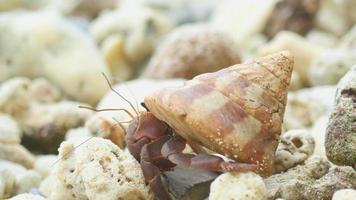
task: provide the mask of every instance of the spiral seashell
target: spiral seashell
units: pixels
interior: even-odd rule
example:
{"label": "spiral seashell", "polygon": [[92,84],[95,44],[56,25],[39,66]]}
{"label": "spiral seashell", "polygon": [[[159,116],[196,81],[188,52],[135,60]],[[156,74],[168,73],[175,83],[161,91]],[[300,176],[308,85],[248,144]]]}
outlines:
{"label": "spiral seashell", "polygon": [[199,144],[216,152],[224,155],[239,162],[259,164],[258,172],[262,175],[272,174],[273,169],[275,149],[276,150],[281,129],[293,64],[293,57],[287,50],[268,56],[256,59],[251,62],[232,66],[213,73],[202,74],[193,78],[181,87],[160,90],[146,97],[144,102],[148,108],[156,117],[170,125],[175,131],[189,142]]}

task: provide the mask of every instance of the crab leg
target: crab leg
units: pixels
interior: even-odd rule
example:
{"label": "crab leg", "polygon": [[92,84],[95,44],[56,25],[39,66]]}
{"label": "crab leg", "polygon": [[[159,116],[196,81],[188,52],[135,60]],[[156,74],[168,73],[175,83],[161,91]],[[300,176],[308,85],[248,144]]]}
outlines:
{"label": "crab leg", "polygon": [[196,154],[198,155],[182,153],[185,146],[185,142],[183,138],[177,135],[175,135],[164,144],[161,151],[162,155],[170,161],[175,164],[182,167],[203,169],[207,170],[220,172],[239,171],[252,171],[257,169],[257,165],[244,163],[230,162],[225,161],[221,158],[217,156],[205,154]]}

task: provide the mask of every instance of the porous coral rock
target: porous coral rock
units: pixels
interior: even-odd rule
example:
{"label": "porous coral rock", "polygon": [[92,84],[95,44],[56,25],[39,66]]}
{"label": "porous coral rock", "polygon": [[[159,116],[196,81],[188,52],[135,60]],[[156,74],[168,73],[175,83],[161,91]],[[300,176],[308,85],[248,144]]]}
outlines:
{"label": "porous coral rock", "polygon": [[281,137],[281,141],[276,151],[275,164],[275,172],[279,172],[288,170],[288,169],[293,167],[304,162],[314,151],[315,141],[313,137],[309,131],[300,129],[298,130],[291,130],[285,133]]}
{"label": "porous coral rock", "polygon": [[312,184],[318,179],[325,175],[328,171],[330,167],[330,163],[324,158],[319,157],[315,156],[311,156],[311,157],[307,159],[303,165],[299,165],[283,173],[273,175],[269,177],[264,180],[266,185],[268,197],[269,199],[281,198],[295,200],[304,199],[300,194],[305,184]]}
{"label": "porous coral rock", "polygon": [[[124,151],[108,140],[97,138],[93,138],[83,143],[83,139],[72,140],[63,142],[59,149],[59,155],[60,159],[51,175],[57,179],[62,188],[65,188],[63,196],[70,194],[74,199],[129,199],[154,199],[145,184],[141,169],[139,164],[131,155],[128,151]],[[64,197],[56,192],[57,188],[53,187],[50,192],[48,198],[53,199],[61,199]],[[84,145],[77,146],[82,143]]]}
{"label": "porous coral rock", "polygon": [[356,126],[355,122],[356,118],[355,112],[356,90],[356,66],[354,66],[339,82],[335,100],[335,106],[331,115],[330,114],[329,122],[326,133],[325,145],[326,149],[326,154],[329,160],[336,164],[341,165],[347,165],[351,166],[356,167]]}
{"label": "porous coral rock", "polygon": [[[58,90],[50,83],[41,78],[31,81],[30,79],[18,77],[9,80],[3,83],[0,87],[0,111],[9,114],[12,118],[16,120],[22,134],[22,143],[28,148],[46,153],[56,152],[60,142],[62,141],[67,130],[84,124],[84,123],[93,112],[83,109],[79,109],[78,106],[84,103],[62,100],[60,101]],[[16,132],[16,129],[11,130]],[[8,126],[12,124],[9,122]]]}
{"label": "porous coral rock", "polygon": [[338,190],[343,189],[347,189],[356,188],[356,172],[353,168],[349,167],[341,167],[337,166],[339,167],[334,167],[329,170],[329,172],[319,179],[317,180],[310,186],[306,185],[304,190],[303,195],[306,200],[327,200],[331,199],[334,193]]}
{"label": "porous coral rock", "polygon": [[225,173],[216,178],[211,184],[210,189],[209,200],[259,200],[263,199],[267,196],[267,192],[265,184],[262,178],[256,174],[251,172],[246,173]]}
{"label": "porous coral rock", "polygon": [[186,25],[176,29],[169,34],[159,47],[151,59],[143,76],[149,78],[181,78],[190,79],[200,74],[204,73],[213,72],[232,65],[241,63],[240,54],[237,45],[231,37],[223,32],[213,29],[205,25]]}

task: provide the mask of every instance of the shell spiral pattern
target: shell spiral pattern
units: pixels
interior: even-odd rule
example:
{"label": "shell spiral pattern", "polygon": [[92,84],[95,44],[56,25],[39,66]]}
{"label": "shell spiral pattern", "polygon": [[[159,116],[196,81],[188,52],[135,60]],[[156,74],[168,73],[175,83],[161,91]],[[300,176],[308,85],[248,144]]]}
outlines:
{"label": "shell spiral pattern", "polygon": [[287,94],[294,62],[293,57],[289,52],[284,51],[257,59],[248,63],[235,65],[216,72],[198,75],[181,87],[160,90],[146,97],[145,104],[156,117],[170,125],[176,132],[190,142],[196,143],[239,162],[259,164],[259,174],[264,175],[272,174],[273,169],[274,155],[277,147],[287,98]]}

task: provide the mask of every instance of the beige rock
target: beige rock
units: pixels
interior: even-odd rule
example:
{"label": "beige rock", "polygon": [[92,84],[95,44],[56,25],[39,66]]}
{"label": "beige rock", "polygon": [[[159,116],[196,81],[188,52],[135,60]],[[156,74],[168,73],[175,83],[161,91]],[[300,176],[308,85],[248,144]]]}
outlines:
{"label": "beige rock", "polygon": [[309,80],[313,86],[322,85],[333,85],[337,84],[340,79],[347,73],[356,62],[356,48],[354,49],[335,49],[328,51],[324,52],[316,59],[312,63],[309,70]]}
{"label": "beige rock", "polygon": [[11,116],[4,114],[0,114],[0,143],[13,144],[19,144],[21,140],[22,133],[20,128],[18,124]]}
{"label": "beige rock", "polygon": [[246,47],[251,37],[257,34],[262,32],[270,16],[277,1],[275,0],[265,0],[267,1],[251,0],[247,1],[243,0],[227,0],[217,6],[216,10],[212,18],[212,25],[216,28],[226,32],[231,35],[242,48]]}
{"label": "beige rock", "polygon": [[309,128],[322,116],[330,113],[333,105],[333,99],[335,94],[336,86],[320,86],[318,87],[308,88],[301,90],[293,92],[289,92],[283,125],[286,130],[305,128]]}
{"label": "beige rock", "polygon": [[[48,198],[53,199],[63,199],[63,195],[71,195],[76,199],[129,199],[153,199],[148,188],[145,184],[141,169],[139,164],[131,155],[128,151],[124,151],[109,141],[101,138],[93,138],[83,143],[83,139],[74,140],[63,142],[59,150],[60,161],[56,164],[51,176],[53,176],[58,180],[61,188],[67,188],[61,191],[65,194],[58,194],[57,187],[52,187],[50,192]],[[80,144],[84,145],[78,146]]]}
{"label": "beige rock", "polygon": [[338,36],[340,36],[344,34],[348,30],[352,23],[347,13],[348,6],[346,4],[348,0],[339,1],[335,0],[322,0],[321,3],[321,7],[318,13],[317,14],[316,21],[316,26],[321,29],[325,31],[330,32]]}
{"label": "beige rock", "polygon": [[15,185],[15,175],[8,169],[0,169],[0,199],[2,199],[9,198],[13,192]]}
{"label": "beige rock", "polygon": [[349,29],[351,30],[341,38],[339,46],[341,47],[339,48],[344,48],[355,49],[356,47],[356,25],[354,25],[353,28]]}
{"label": "beige rock", "polygon": [[13,183],[12,190],[8,192],[12,195],[16,195],[22,193],[28,192],[33,188],[34,188],[38,187],[41,181],[41,177],[38,173],[33,170],[28,170],[22,166],[18,164],[12,162],[0,160],[0,171],[6,171],[7,176],[8,175],[13,174],[15,181],[11,180],[9,180],[12,185]]}
{"label": "beige rock", "polygon": [[337,190],[339,191],[335,192],[332,198],[332,200],[353,200],[355,198],[356,194],[356,190],[354,189],[343,189],[341,190]]}
{"label": "beige rock", "polygon": [[25,148],[22,145],[18,144],[4,144],[0,143],[0,160],[6,160],[20,164],[27,168],[32,168],[34,164],[35,159],[33,155]]}
{"label": "beige rock", "polygon": [[108,88],[106,83],[100,74],[103,72],[110,76],[109,72],[94,44],[88,36],[60,16],[50,12],[38,12],[34,13],[26,12],[15,12],[11,13],[1,13],[0,20],[1,49],[6,49],[0,56],[0,81],[6,80],[14,76],[26,76],[32,78],[43,76],[58,86],[70,97],[88,103],[94,104],[104,95]]}
{"label": "beige rock", "polygon": [[325,139],[326,129],[329,119],[329,115],[326,115],[321,117],[316,121],[311,129],[311,133],[315,140],[315,149],[313,155],[315,155],[326,158],[325,147]]}
{"label": "beige rock", "polygon": [[27,170],[27,171],[21,174],[16,174],[16,186],[14,191],[15,193],[13,194],[19,194],[27,192],[30,192],[31,189],[34,188],[38,187],[41,181],[41,177],[40,174],[39,174],[33,170]]}
{"label": "beige rock", "polygon": [[119,1],[117,0],[102,0],[98,1],[94,0],[55,0],[50,6],[64,14],[69,15],[71,15],[83,17],[90,19],[95,17],[100,14],[101,11],[106,10],[111,10],[117,7]]}
{"label": "beige rock", "polygon": [[146,69],[143,73],[143,77],[150,78],[159,78],[163,79],[172,78],[180,78],[191,79],[200,74],[217,71],[224,68],[237,64],[241,62],[239,47],[229,35],[205,25],[200,24],[198,25],[187,25],[179,27],[172,31],[160,45],[151,59]]}
{"label": "beige rock", "polygon": [[339,40],[335,35],[327,32],[322,31],[315,29],[313,29],[306,35],[306,39],[312,43],[319,46],[327,47],[332,48],[336,46],[338,44]]}
{"label": "beige rock", "polygon": [[42,197],[42,196],[30,194],[28,193],[23,193],[25,194],[20,194],[9,199],[10,200],[46,200],[46,198]]}
{"label": "beige rock", "polygon": [[54,166],[58,159],[58,156],[56,155],[39,155],[41,156],[37,156],[34,165],[34,170],[42,176],[42,178],[44,178],[48,176],[51,172],[53,170]]}
{"label": "beige rock", "polygon": [[135,4],[130,4],[130,6],[126,6],[114,11],[104,13],[94,20],[90,28],[91,33],[95,39],[102,47],[102,53],[108,65],[113,73],[114,77],[123,79],[131,78],[132,75],[136,73],[139,67],[152,52],[160,37],[169,31],[172,27],[172,22],[166,17],[153,9]]}
{"label": "beige rock", "polygon": [[313,154],[314,149],[315,145],[315,141],[313,137],[309,131],[301,129],[297,130],[291,130],[285,133],[281,137],[281,142],[278,147],[276,151],[275,164],[275,171],[276,173],[288,170],[288,169],[293,167],[304,162],[309,156]]}
{"label": "beige rock", "polygon": [[51,175],[47,177],[40,183],[39,190],[40,192],[50,199],[57,200],[63,199],[68,200],[77,200],[77,199],[74,194],[70,193],[66,187],[58,180],[58,178],[52,175]]}
{"label": "beige rock", "polygon": [[276,174],[269,177],[264,180],[266,185],[268,197],[270,199],[281,198],[295,200],[301,200],[304,198],[301,194],[304,188],[304,185],[308,184],[312,184],[318,179],[328,173],[330,166],[329,162],[324,158],[313,156],[305,161],[304,165],[299,165],[283,173]]}
{"label": "beige rock", "polygon": [[209,200],[261,200],[266,198],[267,194],[267,190],[262,178],[256,174],[251,172],[246,173],[225,173],[216,178],[211,184],[210,189]]}
{"label": "beige rock", "polygon": [[317,58],[321,52],[322,48],[313,44],[309,42],[301,36],[295,33],[287,31],[282,31],[277,34],[276,37],[265,46],[261,47],[258,53],[260,55],[265,55],[278,52],[282,50],[289,50],[294,55],[295,61],[294,68],[294,72],[298,73],[301,81],[304,86],[308,86],[310,82],[308,76],[309,68],[313,60]]}

